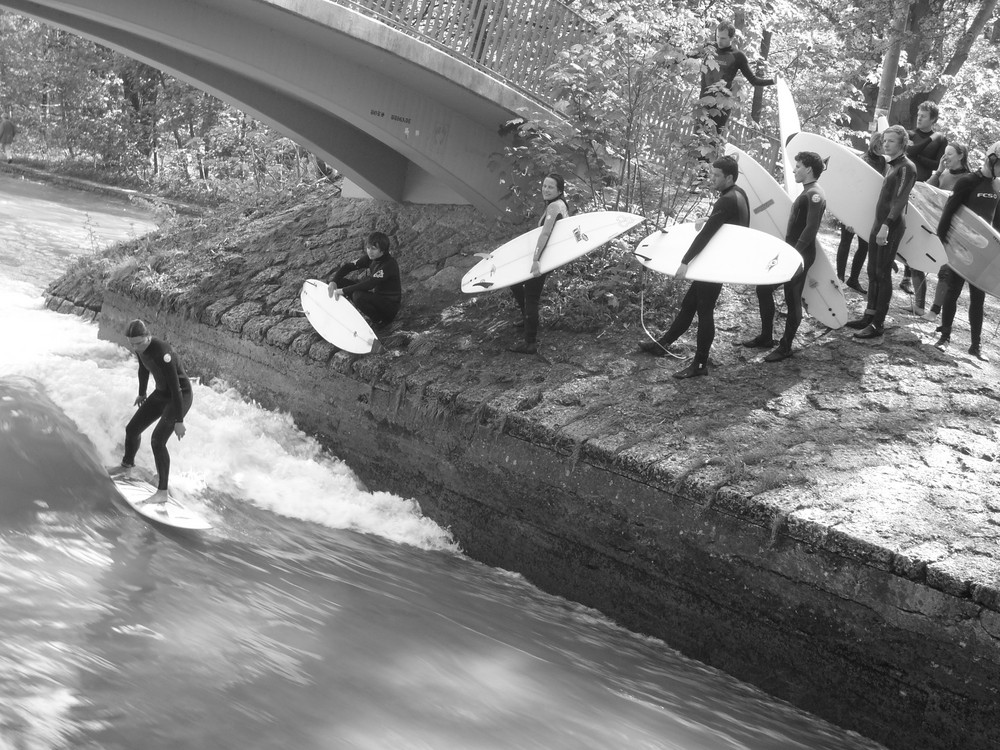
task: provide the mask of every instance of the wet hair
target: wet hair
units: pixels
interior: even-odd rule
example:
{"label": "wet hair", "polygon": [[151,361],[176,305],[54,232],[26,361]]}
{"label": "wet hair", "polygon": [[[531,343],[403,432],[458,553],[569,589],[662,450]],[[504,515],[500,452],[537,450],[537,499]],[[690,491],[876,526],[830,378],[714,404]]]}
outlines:
{"label": "wet hair", "polygon": [[804,166],[811,169],[815,178],[819,177],[825,169],[825,163],[821,156],[815,152],[804,151],[795,155],[795,160]]}
{"label": "wet hair", "polygon": [[954,141],[947,144],[946,148],[950,147],[954,149],[960,158],[959,171],[970,171],[968,162],[969,152],[968,146],[961,142],[957,141]]}
{"label": "wet hair", "polygon": [[739,168],[737,160],[730,156],[722,156],[712,163],[712,168],[717,168],[722,172],[724,176],[729,176],[733,178],[734,182],[738,179],[739,173]]}
{"label": "wet hair", "polygon": [[933,122],[936,122],[939,116],[939,109],[937,104],[929,100],[925,100],[918,105],[917,110],[920,111],[925,111],[929,116]]}
{"label": "wet hair", "polygon": [[378,248],[382,254],[389,254],[390,242],[387,235],[381,232],[376,232],[369,233],[366,244]]}
{"label": "wet hair", "polygon": [[733,23],[726,21],[722,21],[717,24],[716,31],[725,29],[728,33],[728,36],[732,39],[734,39],[736,35],[736,29]]}
{"label": "wet hair", "polygon": [[149,332],[145,323],[139,319],[133,319],[128,325],[126,331],[126,338],[135,338],[148,336]]}
{"label": "wet hair", "polygon": [[545,179],[552,179],[556,184],[559,191],[559,195],[563,197],[565,190],[565,181],[562,175],[558,173],[553,172],[546,175]]}
{"label": "wet hair", "polygon": [[910,142],[909,136],[906,130],[903,126],[897,124],[889,127],[883,132],[883,138],[887,137],[890,133],[895,134],[901,138],[901,145],[904,151]]}

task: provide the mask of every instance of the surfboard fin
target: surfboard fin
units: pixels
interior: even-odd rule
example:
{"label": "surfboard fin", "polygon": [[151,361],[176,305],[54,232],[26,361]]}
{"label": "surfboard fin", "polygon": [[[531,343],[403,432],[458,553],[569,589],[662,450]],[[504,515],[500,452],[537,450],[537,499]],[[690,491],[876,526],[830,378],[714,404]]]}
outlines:
{"label": "surfboard fin", "polygon": [[475,287],[480,287],[484,289],[487,289],[493,286],[493,282],[481,281],[473,285]]}
{"label": "surfboard fin", "polygon": [[633,250],[633,254],[638,258],[645,261],[649,261],[651,260],[651,256],[644,255]]}

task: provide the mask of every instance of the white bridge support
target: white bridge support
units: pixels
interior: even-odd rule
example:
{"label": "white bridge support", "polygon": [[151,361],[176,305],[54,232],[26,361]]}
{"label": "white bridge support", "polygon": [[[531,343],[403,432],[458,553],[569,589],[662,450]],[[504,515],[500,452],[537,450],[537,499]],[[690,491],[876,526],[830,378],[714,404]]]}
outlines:
{"label": "white bridge support", "polygon": [[364,191],[378,199],[420,203],[469,203],[489,214],[501,214],[504,187],[489,164],[504,147],[499,126],[517,115],[533,119],[557,117],[540,102],[474,65],[370,17],[328,0],[0,0],[0,5],[100,43],[191,83],[270,125],[332,164]]}

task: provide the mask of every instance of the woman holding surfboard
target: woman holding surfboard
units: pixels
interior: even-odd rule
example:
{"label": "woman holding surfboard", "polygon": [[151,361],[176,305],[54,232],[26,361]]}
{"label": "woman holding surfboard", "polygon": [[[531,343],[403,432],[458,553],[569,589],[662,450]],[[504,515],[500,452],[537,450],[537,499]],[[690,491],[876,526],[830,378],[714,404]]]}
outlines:
{"label": "woman holding surfboard", "polygon": [[557,220],[570,216],[569,209],[564,196],[565,183],[563,177],[556,173],[551,173],[543,179],[541,190],[546,207],[538,224],[542,229],[537,241],[531,267],[532,279],[511,286],[511,291],[521,314],[521,319],[516,325],[523,328],[524,340],[513,345],[509,350],[516,353],[535,354],[537,350],[537,335],[539,324],[539,308],[542,291],[548,274],[540,274],[539,262]]}

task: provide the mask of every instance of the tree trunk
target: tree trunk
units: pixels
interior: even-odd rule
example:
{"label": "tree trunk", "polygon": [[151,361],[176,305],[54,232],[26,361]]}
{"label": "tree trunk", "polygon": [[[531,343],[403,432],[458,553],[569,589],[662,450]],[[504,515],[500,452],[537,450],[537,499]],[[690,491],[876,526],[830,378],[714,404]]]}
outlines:
{"label": "tree trunk", "polygon": [[[751,116],[754,121],[759,123],[763,104],[763,87],[754,87],[754,92],[751,112]],[[764,29],[760,49],[760,55],[762,59],[766,61],[768,59],[772,35],[771,31]],[[764,71],[759,67],[755,72],[758,76],[762,76]]]}
{"label": "tree trunk", "polygon": [[896,0],[892,25],[890,29],[888,38],[889,44],[883,59],[882,74],[874,115],[875,122],[880,117],[888,117],[894,91],[903,36],[908,16],[911,0]]}

